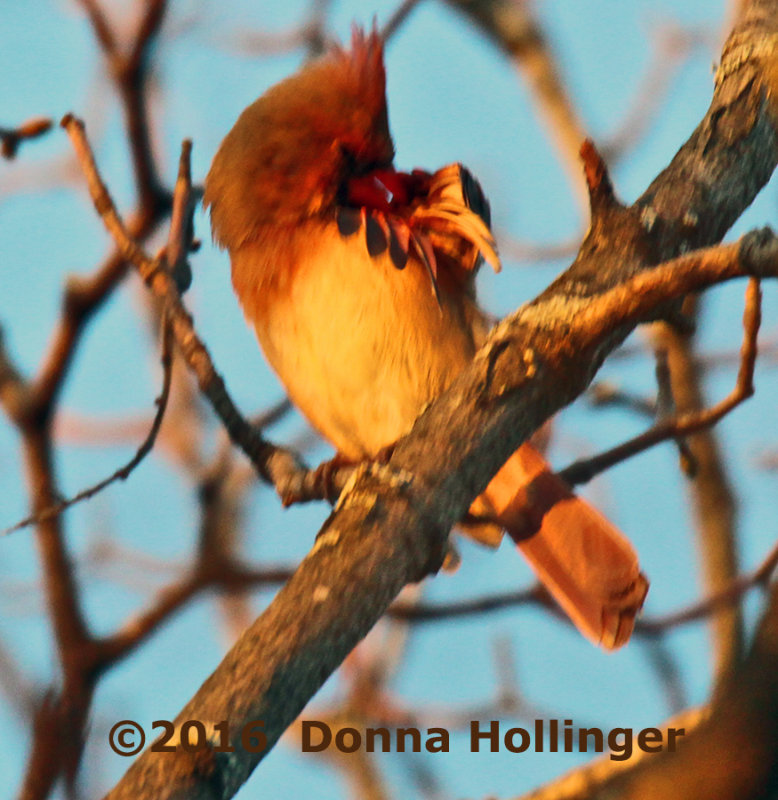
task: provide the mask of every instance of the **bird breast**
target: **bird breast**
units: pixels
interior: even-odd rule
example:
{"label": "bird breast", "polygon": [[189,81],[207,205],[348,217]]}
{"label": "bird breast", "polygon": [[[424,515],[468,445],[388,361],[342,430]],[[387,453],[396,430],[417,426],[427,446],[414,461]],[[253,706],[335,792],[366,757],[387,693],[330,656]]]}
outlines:
{"label": "bird breast", "polygon": [[423,408],[449,384],[474,356],[476,340],[486,325],[472,298],[460,289],[449,291],[442,280],[437,299],[421,261],[412,256],[403,270],[396,268],[387,253],[371,258],[360,239],[342,237],[335,224],[314,220],[291,227],[266,229],[259,239],[232,253],[233,282],[248,320],[253,324],[266,357],[298,407],[310,421],[344,456],[356,459],[372,456],[407,432]]}

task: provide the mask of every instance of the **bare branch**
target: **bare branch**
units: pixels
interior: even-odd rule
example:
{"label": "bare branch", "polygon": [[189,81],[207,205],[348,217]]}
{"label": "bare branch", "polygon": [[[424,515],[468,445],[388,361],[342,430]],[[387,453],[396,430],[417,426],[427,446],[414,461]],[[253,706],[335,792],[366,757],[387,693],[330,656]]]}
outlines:
{"label": "bare branch", "polygon": [[684,624],[702,619],[720,609],[736,603],[750,589],[757,586],[766,587],[778,567],[778,544],[769,553],[757,569],[734,580],[725,588],[683,610],[657,618],[644,618],[637,623],[636,630],[651,635],[663,632]]}
{"label": "bare branch", "polygon": [[170,196],[162,189],[152,152],[146,93],[148,73],[148,56],[160,31],[167,7],[167,0],[143,0],[144,9],[134,36],[125,49],[119,44],[99,0],[81,0],[106,58],[107,63],[121,98],[140,206],[147,214],[160,215],[169,211]]}
{"label": "bare branch", "polygon": [[654,418],[657,412],[656,400],[632,394],[624,390],[614,383],[606,380],[594,382],[586,394],[587,398],[593,407],[606,407],[613,406],[630,410],[643,417]]}
{"label": "bare branch", "polygon": [[118,480],[125,481],[153,448],[165,413],[170,392],[172,373],[172,340],[166,316],[163,320],[161,361],[163,370],[163,384],[161,392],[156,401],[157,409],[148,434],[132,458],[109,476],[69,498],[62,500],[39,511],[0,531],[0,536],[5,536],[31,525],[36,525],[45,520],[57,516],[78,503],[91,498]]}
{"label": "bare branch", "polygon": [[[741,350],[741,363],[735,387],[728,396],[714,406],[704,411],[688,413],[675,418],[662,420],[646,432],[594,457],[578,461],[557,474],[572,486],[587,482],[605,470],[668,439],[679,439],[713,426],[740,404],[753,395],[753,376],[757,352],[756,341],[761,317],[760,312],[761,293],[757,279],[752,279],[748,286],[744,316],[744,338]],[[707,251],[704,257],[718,261],[722,256],[721,252],[714,248]],[[737,257],[736,250],[730,250],[730,257]]]}
{"label": "bare branch", "polygon": [[144,0],[145,10],[141,17],[137,30],[131,45],[125,68],[128,72],[133,73],[145,68],[143,61],[147,56],[161,28],[167,8],[167,0]]}
{"label": "bare branch", "polygon": [[539,583],[530,588],[466,601],[458,601],[445,604],[439,603],[434,605],[397,603],[392,604],[387,613],[393,618],[415,623],[434,621],[481,614],[510,607],[539,604],[551,608],[555,607],[551,598]]}
{"label": "bare branch", "polygon": [[25,380],[13,362],[9,353],[6,348],[4,332],[0,326],[0,400],[7,415],[17,425],[21,423],[26,409],[28,397],[28,388]]}
{"label": "bare branch", "polygon": [[191,283],[191,271],[186,260],[191,249],[194,232],[192,220],[193,210],[190,163],[192,140],[185,140],[182,144],[178,176],[174,192],[170,227],[165,256],[169,270],[173,276],[181,294]]}
{"label": "bare branch", "polygon": [[118,46],[114,33],[98,0],[80,0],[81,5],[83,6],[88,16],[94,30],[96,38],[106,56],[113,57],[118,52]]}
{"label": "bare branch", "polygon": [[[733,580],[724,588],[686,607],[661,617],[642,616],[636,621],[635,631],[637,635],[655,636],[680,626],[704,619],[720,609],[729,607],[739,602],[748,591],[756,587],[766,587],[778,567],[778,545],[775,545],[757,568]],[[524,605],[537,605],[546,609],[563,622],[569,623],[566,617],[561,614],[546,591],[539,583],[528,589],[497,594],[468,600],[434,604],[409,604],[398,602],[391,605],[387,612],[389,616],[413,623],[422,623],[481,614]]]}
{"label": "bare branch", "polygon": [[[686,798],[714,796],[723,800],[771,796],[775,787],[778,685],[775,661],[778,650],[778,584],[773,584],[749,653],[731,680],[727,681],[709,708],[685,711],[662,726],[685,729],[682,744],[675,753],[662,752],[650,757],[651,767],[647,770],[645,758],[633,756],[629,761],[615,762],[606,757],[524,796],[520,800],[588,800],[594,797],[628,797],[634,800],[647,800],[661,795]],[[732,769],[734,748],[736,748],[737,769]]]}
{"label": "bare branch", "polygon": [[507,0],[447,0],[449,4],[472,19],[513,61],[527,82],[536,102],[539,113],[544,122],[579,200],[586,199],[578,161],[578,151],[587,134],[563,80],[556,55],[530,3]]}
{"label": "bare branch", "polygon": [[[709,428],[685,438],[688,452],[681,454],[680,468],[690,479],[685,484],[691,503],[703,594],[711,595],[724,590],[738,577],[738,514],[735,490],[728,475],[725,449],[718,443],[714,430]],[[674,401],[679,413],[696,412],[705,407],[703,372],[696,355],[694,333],[685,334],[666,325],[651,326],[650,335],[655,345],[666,352]],[[711,616],[709,625],[712,643],[714,684],[720,688],[745,655],[743,616],[740,606],[733,605]],[[688,298],[687,303],[696,313],[702,303],[699,299]]]}
{"label": "bare branch", "polygon": [[646,649],[648,660],[664,692],[669,714],[678,714],[689,705],[687,694],[684,684],[683,677],[678,660],[669,646],[668,642],[661,636],[644,637],[642,641]]}
{"label": "bare branch", "polygon": [[0,154],[4,158],[10,160],[15,157],[22,142],[38,138],[50,130],[52,126],[51,118],[35,117],[12,129],[0,127]]}
{"label": "bare branch", "polygon": [[95,207],[124,257],[134,265],[152,292],[166,302],[174,336],[182,354],[197,378],[201,390],[208,399],[232,439],[252,461],[261,477],[275,487],[281,497],[298,496],[311,483],[311,471],[304,467],[295,453],[267,442],[261,435],[240,413],[228,394],[223,379],[216,371],[207,348],[195,332],[192,319],[182,304],[179,291],[172,277],[159,261],[146,255],[127,231],[100,176],[84,131],[83,123],[69,114],[61,122],[70,136],[84,172]]}
{"label": "bare branch", "polygon": [[277,31],[270,33],[265,30],[242,30],[228,37],[228,43],[235,45],[240,52],[250,55],[277,55],[304,47],[309,57],[314,57],[323,53],[330,42],[327,32],[327,18],[332,0],[313,0],[308,18],[304,22],[284,31]]}
{"label": "bare branch", "polygon": [[410,15],[413,10],[420,4],[420,0],[403,0],[400,4],[394,11],[386,22],[381,30],[381,36],[386,42],[393,36]]}
{"label": "bare branch", "polygon": [[568,241],[562,241],[558,243],[544,244],[523,241],[501,232],[498,236],[499,250],[503,257],[523,261],[533,262],[538,261],[549,261],[574,257],[580,245],[583,236],[578,236]]}
{"label": "bare branch", "polygon": [[287,580],[293,572],[288,569],[253,569],[234,563],[208,564],[202,557],[196,567],[181,579],[159,592],[158,597],[149,607],[128,621],[118,632],[95,643],[97,669],[104,670],[127,656],[143,643],[189,601],[197,595],[211,589],[218,589],[223,591],[271,586],[280,584]]}
{"label": "bare branch", "polygon": [[34,706],[34,688],[32,684],[26,677],[13,655],[2,641],[0,644],[0,690],[16,714],[23,718],[28,717]]}
{"label": "bare branch", "polygon": [[712,36],[703,31],[688,30],[675,23],[663,23],[652,34],[652,58],[634,93],[630,106],[616,130],[601,143],[601,149],[611,163],[623,158],[627,152],[635,147],[646,134],[682,65],[696,49],[711,44]]}

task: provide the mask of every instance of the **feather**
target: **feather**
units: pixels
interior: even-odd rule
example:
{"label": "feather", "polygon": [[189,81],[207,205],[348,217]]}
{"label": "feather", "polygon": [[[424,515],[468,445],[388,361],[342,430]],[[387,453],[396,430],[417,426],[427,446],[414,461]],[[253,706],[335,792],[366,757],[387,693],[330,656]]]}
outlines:
{"label": "feather", "polygon": [[356,233],[360,230],[362,222],[362,217],[359,209],[355,209],[347,207],[338,207],[336,214],[336,220],[339,232],[345,238],[346,238]]}
{"label": "feather", "polygon": [[410,241],[410,232],[407,224],[398,221],[390,217],[387,220],[390,230],[389,245],[389,251],[392,262],[397,269],[402,270],[407,264]]}
{"label": "feather", "polygon": [[437,263],[433,247],[429,240],[426,236],[417,234],[410,228],[410,237],[430,279],[434,295],[439,307],[441,302],[437,280]]}
{"label": "feather", "polygon": [[385,252],[388,246],[388,236],[383,227],[377,219],[378,215],[374,213],[366,214],[365,237],[368,253],[373,259]]}
{"label": "feather", "polygon": [[[417,205],[411,216],[411,224],[421,225],[434,228],[444,236],[462,239],[472,245],[492,267],[495,272],[500,272],[501,266],[494,239],[488,226],[489,212],[488,206],[480,186],[470,172],[459,164],[451,164],[439,170],[431,176],[427,199],[425,203]],[[465,195],[466,189],[474,204],[475,208],[471,208]],[[484,216],[477,213],[476,209],[480,209]]]}

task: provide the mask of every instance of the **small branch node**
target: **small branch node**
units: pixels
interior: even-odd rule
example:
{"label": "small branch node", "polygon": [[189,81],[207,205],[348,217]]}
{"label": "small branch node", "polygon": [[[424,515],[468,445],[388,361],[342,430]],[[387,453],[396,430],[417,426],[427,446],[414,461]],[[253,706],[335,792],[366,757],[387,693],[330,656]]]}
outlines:
{"label": "small branch node", "polygon": [[745,270],[756,277],[768,277],[776,274],[778,270],[778,238],[768,225],[763,228],[751,231],[744,235],[740,241],[738,256]]}
{"label": "small branch node", "polygon": [[619,205],[614,193],[613,186],[604,160],[591,139],[586,138],[581,146],[579,153],[583,164],[587,187],[589,194],[591,212],[593,217],[608,208]]}

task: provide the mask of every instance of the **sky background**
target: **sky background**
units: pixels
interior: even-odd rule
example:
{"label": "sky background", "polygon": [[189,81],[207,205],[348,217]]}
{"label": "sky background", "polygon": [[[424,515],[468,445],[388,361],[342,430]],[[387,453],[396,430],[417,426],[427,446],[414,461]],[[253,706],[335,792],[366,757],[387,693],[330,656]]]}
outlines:
{"label": "sky background", "polygon": [[[437,0],[423,0],[386,49],[389,113],[400,168],[431,168],[461,160],[478,176],[490,198],[496,230],[522,241],[555,244],[579,236],[587,221],[520,77],[507,59],[463,18]],[[545,716],[607,727],[647,727],[665,719],[668,706],[640,640],[613,655],[601,652],[544,613],[524,608],[412,629],[406,659],[392,686],[403,703],[431,717],[488,703],[497,686],[492,646],[498,637],[511,643],[521,691]],[[672,2],[547,0],[536,5],[575,103],[593,140],[606,141],[629,112],[653,58],[657,28],[667,22],[687,26],[705,39],[681,65],[645,136],[612,170],[618,195],[633,202],[687,138],[708,106],[727,5],[723,0]],[[153,113],[163,177],[172,184],[181,139],[193,138],[193,179],[202,181],[218,145],[245,106],[302,63],[303,51],[260,57],[239,52],[236,42],[245,31],[285,31],[305,16],[309,3],[250,0],[174,1],[157,48]],[[91,270],[110,249],[79,178],[58,168],[70,151],[66,135],[58,129],[23,148],[14,164],[0,163],[0,320],[12,355],[28,374],[34,371],[47,347],[66,274]],[[11,125],[40,113],[58,119],[69,110],[86,119],[101,170],[121,209],[132,207],[133,187],[119,109],[101,74],[101,61],[91,30],[74,2],[0,0],[0,125]],[[107,633],[147,600],[162,580],[151,571],[134,585],[91,574],[87,560],[95,541],[108,536],[173,568],[190,554],[198,520],[192,484],[154,454],[128,480],[66,514],[68,540],[83,575],[88,616],[99,632]],[[100,683],[84,777],[88,796],[97,796],[123,774],[130,762],[108,750],[105,731],[117,719],[171,720],[218,663],[228,643],[211,598],[193,602]],[[685,606],[699,596],[695,542],[675,450],[667,444],[617,467],[584,490],[634,541],[652,585],[645,611],[655,615]],[[90,324],[60,404],[69,413],[103,419],[149,415],[160,379],[134,275]],[[283,397],[231,295],[227,257],[211,246],[207,219],[199,212],[195,224],[205,246],[192,259],[194,282],[186,301],[239,407],[252,413]],[[775,539],[775,474],[756,468],[758,458],[774,447],[776,375],[768,362],[757,367],[757,395],[717,429],[741,508],[740,552],[745,569],[758,564]],[[0,541],[0,638],[32,680],[46,685],[55,663],[42,603],[33,535],[23,530]],[[589,758],[578,754],[470,754],[466,732],[452,736],[451,753],[419,757],[439,775],[445,798],[519,794]],[[299,562],[328,511],[321,503],[282,511],[270,490],[255,488],[247,513],[245,551],[250,559],[283,566]],[[280,743],[238,796],[344,797],[340,776],[292,743]],[[593,410],[581,400],[558,416],[550,459],[560,467],[639,432],[646,422],[623,410]],[[465,543],[461,571],[426,582],[426,599],[443,601],[516,588],[530,582],[529,570],[508,544],[495,555]],[[539,264],[506,260],[500,276],[483,270],[479,289],[485,307],[501,315],[530,299],[567,265],[565,259]],[[104,448],[64,441],[56,453],[64,493],[71,494],[107,475],[134,452],[133,444]],[[741,339],[742,283],[706,294],[699,344],[705,354],[737,350]],[[690,625],[669,634],[690,703],[704,702],[710,687],[710,653],[704,625]],[[0,529],[26,514],[16,432],[0,418]],[[0,696],[0,770],[6,787],[18,786],[28,748],[27,731]],[[638,395],[654,393],[653,360],[648,352],[633,359],[610,359],[599,375]],[[395,2],[334,1],[330,29],[343,40],[354,22],[385,21]],[[775,185],[769,185],[728,237],[775,220]],[[377,761],[397,796],[413,796],[407,758],[394,753]],[[724,396],[735,382],[733,366],[709,371],[705,387],[711,400]],[[274,441],[289,441],[306,430],[304,421],[292,414],[271,431]],[[764,286],[764,339],[775,334],[776,292]],[[132,30],[128,2],[108,4],[120,29]],[[302,718],[315,718],[316,703],[338,693],[334,678]],[[312,464],[331,453],[323,444],[306,455]],[[265,591],[252,600],[257,612],[271,599]],[[756,596],[746,604],[752,620],[760,607]]]}

